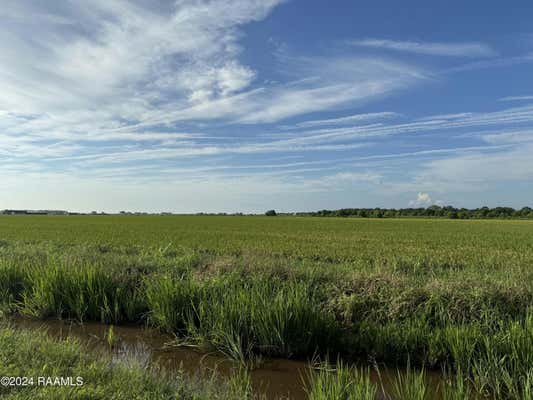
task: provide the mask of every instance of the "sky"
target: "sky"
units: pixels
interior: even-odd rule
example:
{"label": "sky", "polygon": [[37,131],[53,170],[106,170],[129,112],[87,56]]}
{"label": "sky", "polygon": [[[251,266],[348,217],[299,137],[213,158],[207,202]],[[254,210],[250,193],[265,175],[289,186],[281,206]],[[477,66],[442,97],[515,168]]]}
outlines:
{"label": "sky", "polygon": [[533,204],[533,4],[528,0],[509,3],[493,1],[401,2],[396,1],[310,0],[103,0],[77,1],[3,0],[0,17],[0,208],[61,209],[81,211],[262,212],[270,208],[285,212],[353,207],[425,207],[434,204],[462,207],[509,206],[517,208]]}

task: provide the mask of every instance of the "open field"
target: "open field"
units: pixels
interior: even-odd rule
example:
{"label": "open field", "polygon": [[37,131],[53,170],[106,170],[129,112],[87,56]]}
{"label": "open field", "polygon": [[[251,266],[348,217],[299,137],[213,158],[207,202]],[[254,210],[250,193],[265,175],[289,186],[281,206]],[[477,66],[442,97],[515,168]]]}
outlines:
{"label": "open field", "polygon": [[446,260],[464,264],[473,262],[491,264],[511,261],[515,264],[528,264],[533,258],[533,225],[530,221],[516,220],[481,220],[389,219],[379,220],[342,218],[186,216],[0,216],[0,234],[3,240],[9,242],[19,241],[63,245],[92,245],[144,249],[164,248],[169,245],[174,248],[206,251],[222,255],[284,256],[290,258],[336,262],[357,262],[390,260],[402,258],[425,258],[433,260]]}
{"label": "open field", "polygon": [[[126,323],[148,324],[177,335],[178,341],[221,353],[246,365],[262,357],[342,359],[346,362],[371,360],[378,365],[424,368],[445,371],[443,398],[531,398],[533,387],[533,221],[394,219],[383,220],[275,217],[150,216],[0,216],[0,297],[4,314],[15,313],[37,318],[57,317],[117,324]],[[343,365],[338,371],[318,374],[310,397],[314,399],[371,398],[375,389],[358,373]],[[429,398],[416,372],[403,377],[394,399]],[[5,360],[18,356],[14,353],[3,355]],[[349,394],[343,387],[358,388]]]}

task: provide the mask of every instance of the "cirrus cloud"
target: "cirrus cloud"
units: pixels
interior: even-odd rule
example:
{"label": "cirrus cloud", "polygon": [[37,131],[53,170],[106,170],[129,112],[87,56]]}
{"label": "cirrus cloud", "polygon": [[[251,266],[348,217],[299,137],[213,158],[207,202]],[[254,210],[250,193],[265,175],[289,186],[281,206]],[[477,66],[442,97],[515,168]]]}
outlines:
{"label": "cirrus cloud", "polygon": [[483,43],[472,42],[452,43],[431,42],[411,41],[404,41],[381,39],[363,39],[359,40],[354,40],[349,43],[356,46],[387,50],[422,54],[436,56],[471,57],[492,57],[497,55],[497,52],[488,45]]}

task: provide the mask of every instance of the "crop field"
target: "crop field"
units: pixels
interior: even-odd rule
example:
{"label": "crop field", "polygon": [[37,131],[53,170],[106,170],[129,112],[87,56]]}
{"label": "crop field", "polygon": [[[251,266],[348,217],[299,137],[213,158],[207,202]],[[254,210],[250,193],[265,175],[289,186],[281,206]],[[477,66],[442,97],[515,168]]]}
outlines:
{"label": "crop field", "polygon": [[[533,221],[511,220],[371,219],[345,218],[213,216],[1,216],[0,221],[0,301],[5,326],[0,328],[0,359],[4,376],[9,374],[8,366],[20,375],[53,363],[58,372],[87,369],[99,386],[84,385],[83,392],[52,390],[57,398],[98,398],[98,388],[110,387],[123,398],[253,398],[245,370],[267,358],[286,358],[321,362],[318,372],[311,375],[307,390],[309,399],[377,399],[382,388],[368,380],[369,369],[396,368],[404,371],[386,397],[393,399],[429,399],[433,396],[424,375],[437,372],[441,377],[438,392],[441,399],[533,399]],[[202,385],[181,379],[177,382],[138,367],[120,368],[116,373],[125,380],[128,374],[145,389],[144,395],[120,384],[108,361],[82,356],[83,344],[51,340],[40,333],[16,335],[8,321],[12,315],[41,319],[56,318],[106,323],[147,325],[176,336],[176,343],[199,348],[235,360],[244,370],[232,383]],[[11,398],[32,398],[32,388],[2,387],[0,393]],[[31,353],[37,354],[29,367],[25,363]]]}

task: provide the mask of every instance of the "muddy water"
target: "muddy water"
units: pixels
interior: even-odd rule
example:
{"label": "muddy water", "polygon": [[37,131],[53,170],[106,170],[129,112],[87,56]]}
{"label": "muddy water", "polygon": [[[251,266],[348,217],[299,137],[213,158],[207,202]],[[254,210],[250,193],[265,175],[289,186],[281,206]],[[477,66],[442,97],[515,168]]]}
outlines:
{"label": "muddy water", "polygon": [[[236,371],[238,364],[219,355],[211,353],[202,353],[194,348],[174,346],[172,336],[163,334],[155,330],[136,326],[113,326],[113,346],[110,346],[107,339],[110,326],[91,322],[83,324],[54,320],[34,320],[22,318],[13,319],[13,326],[23,329],[42,329],[55,338],[76,337],[88,345],[91,350],[110,354],[114,359],[126,362],[131,358],[169,372],[180,370],[192,376],[208,376],[216,372],[219,376],[228,377]],[[254,392],[265,396],[267,400],[289,399],[294,400],[303,400],[308,398],[305,389],[305,383],[309,374],[309,363],[283,359],[264,360],[250,372]],[[388,393],[399,371],[380,368],[379,374],[372,370],[370,380]],[[433,394],[432,398],[439,398],[438,389],[440,378],[438,374],[430,373],[427,379]],[[385,399],[389,396],[381,395],[380,399]]]}

